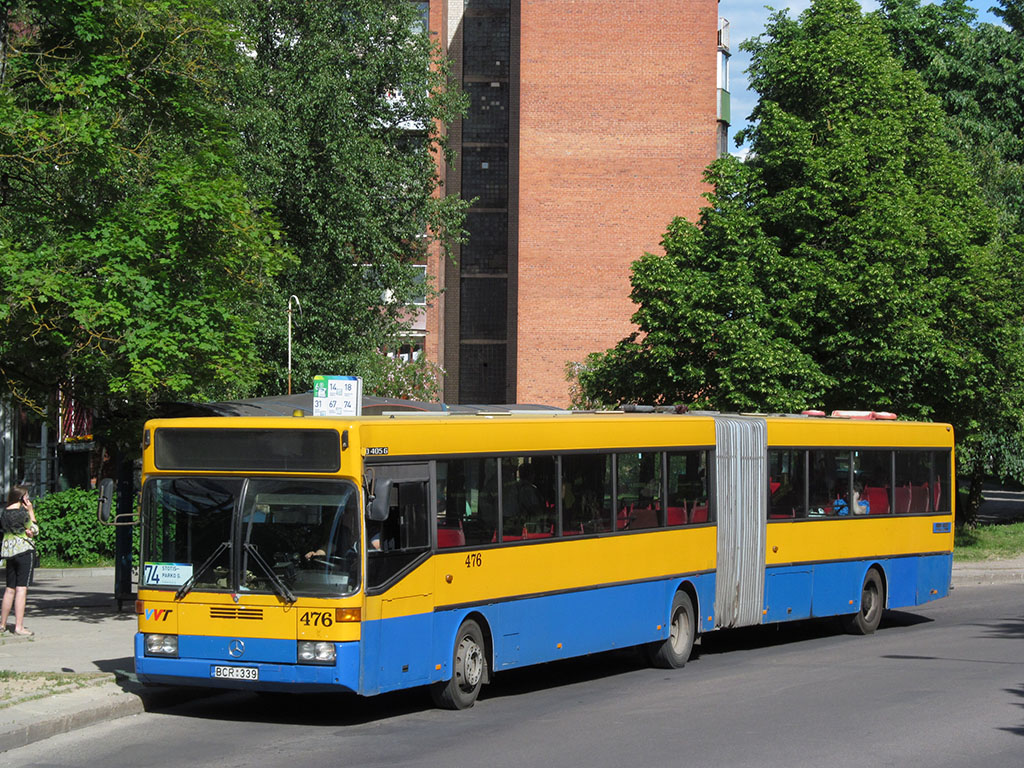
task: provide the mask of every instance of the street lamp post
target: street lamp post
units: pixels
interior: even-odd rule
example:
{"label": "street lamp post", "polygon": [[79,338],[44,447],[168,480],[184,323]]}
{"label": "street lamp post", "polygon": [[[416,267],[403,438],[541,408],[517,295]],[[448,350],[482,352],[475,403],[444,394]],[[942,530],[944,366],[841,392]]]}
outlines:
{"label": "street lamp post", "polygon": [[287,374],[288,382],[287,389],[288,395],[292,395],[292,317],[293,313],[292,304],[293,300],[298,310],[301,317],[301,305],[297,296],[291,295],[288,300],[287,317],[288,315],[288,339],[287,362]]}

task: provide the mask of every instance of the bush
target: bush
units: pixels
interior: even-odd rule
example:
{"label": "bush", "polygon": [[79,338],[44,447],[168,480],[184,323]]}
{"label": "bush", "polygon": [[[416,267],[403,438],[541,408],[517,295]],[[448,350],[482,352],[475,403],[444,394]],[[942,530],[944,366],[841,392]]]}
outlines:
{"label": "bush", "polygon": [[95,490],[70,489],[65,491],[52,493],[36,501],[35,508],[40,531],[36,541],[41,558],[79,565],[95,565],[111,561],[115,554],[115,527],[99,524],[96,515],[99,492]]}

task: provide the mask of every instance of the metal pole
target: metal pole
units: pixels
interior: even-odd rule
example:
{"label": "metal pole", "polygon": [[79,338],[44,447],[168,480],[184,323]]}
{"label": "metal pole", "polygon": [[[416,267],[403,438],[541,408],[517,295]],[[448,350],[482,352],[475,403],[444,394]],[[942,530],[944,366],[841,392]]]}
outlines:
{"label": "metal pole", "polygon": [[288,395],[292,395],[292,378],[291,374],[292,368],[292,301],[294,300],[295,304],[298,308],[301,316],[301,305],[297,296],[291,295],[288,300],[288,306],[287,313],[288,317],[287,368],[287,391]]}

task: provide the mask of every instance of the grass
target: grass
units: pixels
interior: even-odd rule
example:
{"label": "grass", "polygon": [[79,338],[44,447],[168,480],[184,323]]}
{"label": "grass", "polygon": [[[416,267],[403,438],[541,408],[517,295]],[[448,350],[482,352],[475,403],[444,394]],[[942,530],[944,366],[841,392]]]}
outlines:
{"label": "grass", "polygon": [[954,560],[964,562],[974,562],[987,560],[1013,558],[1024,554],[1024,521],[1002,525],[990,525],[958,528],[955,534]]}
{"label": "grass", "polygon": [[98,684],[111,679],[109,674],[100,672],[84,673],[40,672],[23,673],[0,669],[0,710],[19,703]]}

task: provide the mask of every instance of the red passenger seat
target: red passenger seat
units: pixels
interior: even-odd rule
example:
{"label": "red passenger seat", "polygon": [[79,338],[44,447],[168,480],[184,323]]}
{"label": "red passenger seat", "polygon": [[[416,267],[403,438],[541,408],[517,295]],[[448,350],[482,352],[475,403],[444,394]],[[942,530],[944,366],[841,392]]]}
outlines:
{"label": "red passenger seat", "polygon": [[864,497],[869,505],[869,514],[873,515],[889,513],[889,503],[888,492],[886,488],[869,486],[865,486],[864,491]]}
{"label": "red passenger seat", "polygon": [[917,486],[911,486],[910,491],[910,506],[909,510],[912,514],[928,512],[928,493],[929,491],[927,482]]}
{"label": "red passenger seat", "polygon": [[628,525],[632,511],[632,505],[625,505],[618,513],[616,521],[616,527],[619,531],[625,529]]}
{"label": "red passenger seat", "polygon": [[438,528],[437,535],[437,544],[438,548],[449,548],[463,546],[466,544],[464,532],[461,528]]}
{"label": "red passenger seat", "polygon": [[660,522],[658,510],[653,508],[645,508],[641,509],[634,509],[633,513],[628,526],[630,530],[648,529],[660,527]]}
{"label": "red passenger seat", "polygon": [[894,489],[894,514],[907,514],[910,510],[910,489],[906,486],[899,486]]}
{"label": "red passenger seat", "polygon": [[695,501],[691,510],[690,519],[690,523],[704,523],[708,522],[708,505],[706,501],[704,503],[699,505]]}
{"label": "red passenger seat", "polygon": [[549,538],[553,537],[554,529],[553,523],[549,525],[545,525],[540,528],[533,531],[528,530],[528,528],[524,526],[523,533],[523,538],[529,540],[536,539]]}
{"label": "red passenger seat", "polygon": [[676,526],[685,525],[687,522],[687,514],[685,504],[682,506],[667,506],[667,522],[668,526]]}

